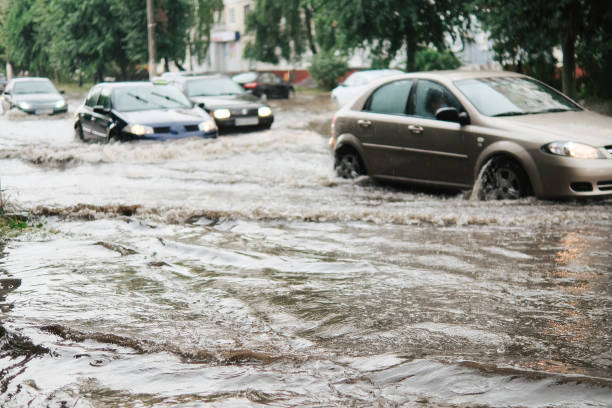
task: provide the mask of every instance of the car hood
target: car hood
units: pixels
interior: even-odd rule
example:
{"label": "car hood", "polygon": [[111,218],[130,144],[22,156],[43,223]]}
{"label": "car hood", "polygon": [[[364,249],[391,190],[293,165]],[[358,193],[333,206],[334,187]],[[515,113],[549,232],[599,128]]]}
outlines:
{"label": "car hood", "polygon": [[226,108],[249,107],[254,108],[264,106],[264,104],[258,102],[256,97],[246,94],[248,95],[235,95],[213,96],[196,96],[189,98],[197,104],[203,104],[207,110],[218,108]]}
{"label": "car hood", "polygon": [[527,132],[531,133],[536,132],[544,136],[548,139],[562,141],[562,140],[582,142],[594,146],[603,146],[612,145],[612,117],[606,116],[590,111],[580,111],[564,112],[515,116],[496,119],[505,123],[514,130]]}
{"label": "car hood", "polygon": [[32,94],[14,94],[14,103],[25,102],[30,102],[34,101],[39,102],[52,102],[59,101],[64,99],[61,94],[49,94],[36,93]]}
{"label": "car hood", "polygon": [[118,112],[119,116],[128,123],[153,126],[164,125],[175,123],[183,123],[192,124],[199,123],[210,118],[205,112],[198,108],[196,109],[177,109],[144,111],[124,112]]}

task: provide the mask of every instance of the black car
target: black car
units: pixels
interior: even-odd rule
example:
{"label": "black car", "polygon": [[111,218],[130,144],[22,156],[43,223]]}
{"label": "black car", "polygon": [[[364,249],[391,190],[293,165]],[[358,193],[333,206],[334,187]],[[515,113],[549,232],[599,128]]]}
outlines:
{"label": "black car", "polygon": [[16,78],[9,81],[6,86],[2,95],[0,103],[5,111],[15,108],[29,114],[55,114],[67,112],[68,108],[67,102],[62,93],[57,90],[53,84],[48,78],[31,77],[25,78]]}
{"label": "black car", "polygon": [[190,100],[209,112],[216,122],[220,130],[243,129],[267,129],[271,127],[274,117],[271,108],[267,105],[259,102],[257,98],[249,94],[227,76],[215,74],[216,75],[198,75],[194,76],[188,75],[166,76],[163,79],[180,89]]}
{"label": "black car", "polygon": [[83,105],[78,109],[74,126],[77,137],[85,141],[98,141],[107,142],[112,139],[125,140],[143,139],[164,140],[191,137],[213,138],[217,136],[217,127],[214,121],[203,109],[193,104],[179,91],[175,87],[165,84],[156,84],[149,82],[119,82],[117,83],[101,83],[93,87],[89,92]]}
{"label": "black car", "polygon": [[294,94],[294,87],[289,83],[272,73],[266,72],[248,72],[232,76],[234,81],[242,86],[246,90],[263,99],[273,98],[290,99]]}

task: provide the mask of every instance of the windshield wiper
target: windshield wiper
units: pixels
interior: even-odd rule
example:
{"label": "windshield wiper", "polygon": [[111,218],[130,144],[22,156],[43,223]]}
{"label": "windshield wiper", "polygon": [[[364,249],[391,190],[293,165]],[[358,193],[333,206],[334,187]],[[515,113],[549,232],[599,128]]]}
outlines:
{"label": "windshield wiper", "polygon": [[151,102],[150,101],[140,96],[129,92],[126,94],[142,102],[149,104],[151,104]]}
{"label": "windshield wiper", "polygon": [[536,114],[544,113],[548,113],[563,112],[570,111],[570,109],[564,108],[549,108],[551,109],[547,109],[533,112],[530,112]]}
{"label": "windshield wiper", "polygon": [[167,95],[160,94],[155,92],[150,93],[155,96],[157,96],[176,103],[182,106],[185,106],[184,102],[178,100],[174,98]]}
{"label": "windshield wiper", "polygon": [[493,115],[491,116],[495,117],[512,116],[526,115],[529,112],[518,111],[507,111],[509,112],[504,112]]}

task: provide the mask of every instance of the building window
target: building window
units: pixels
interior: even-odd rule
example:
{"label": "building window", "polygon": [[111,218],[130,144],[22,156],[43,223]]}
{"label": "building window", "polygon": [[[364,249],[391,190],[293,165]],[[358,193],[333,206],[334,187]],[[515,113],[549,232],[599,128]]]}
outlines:
{"label": "building window", "polygon": [[235,8],[230,8],[229,11],[229,19],[230,24],[234,24],[236,22],[235,15]]}

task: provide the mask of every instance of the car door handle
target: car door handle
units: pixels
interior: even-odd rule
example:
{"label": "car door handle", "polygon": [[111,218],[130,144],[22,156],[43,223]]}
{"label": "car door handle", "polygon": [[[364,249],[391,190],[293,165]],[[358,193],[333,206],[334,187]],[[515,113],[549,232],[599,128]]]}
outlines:
{"label": "car door handle", "polygon": [[357,121],[358,125],[364,128],[367,128],[371,126],[372,124],[372,122],[368,120],[364,120],[362,119]]}
{"label": "car door handle", "polygon": [[424,128],[420,126],[414,125],[409,125],[408,128],[411,133],[416,134],[422,134],[424,130]]}

